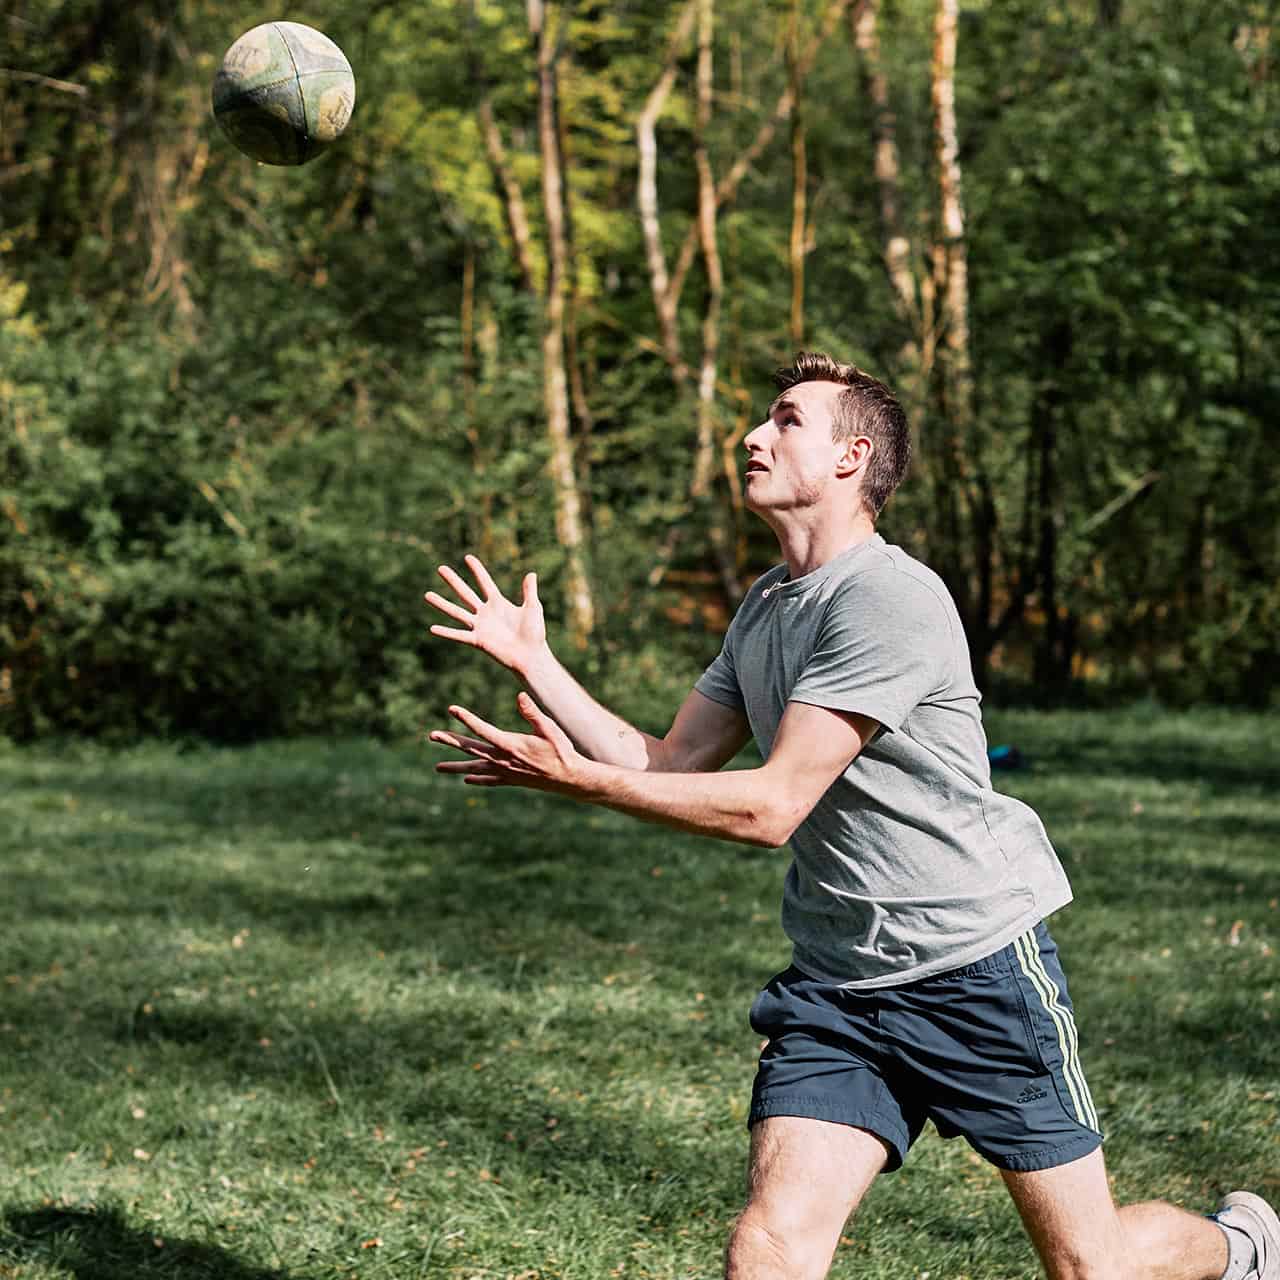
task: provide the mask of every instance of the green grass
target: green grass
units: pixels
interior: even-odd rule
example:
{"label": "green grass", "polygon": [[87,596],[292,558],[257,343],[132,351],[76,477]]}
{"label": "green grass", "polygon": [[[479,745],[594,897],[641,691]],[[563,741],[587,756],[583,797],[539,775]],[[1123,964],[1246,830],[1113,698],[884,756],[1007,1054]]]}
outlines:
{"label": "green grass", "polygon": [[[225,749],[0,748],[0,1277],[45,1280],[488,1277],[713,1277],[742,1193],[746,1105],[757,1045],[745,1015],[756,988],[788,958],[776,921],[785,856],[686,837],[539,796],[466,790],[432,774],[427,748],[312,742]],[[1201,1210],[1234,1185],[1280,1193],[1280,960],[1280,777],[1271,722],[1257,716],[1115,712],[990,716],[991,740],[1016,742],[1031,764],[997,781],[1039,808],[1072,876],[1078,902],[1056,919],[1118,1196],[1162,1196]],[[879,1180],[835,1261],[836,1277],[1006,1280],[1038,1274],[997,1176],[964,1146],[926,1134],[901,1173]]]}

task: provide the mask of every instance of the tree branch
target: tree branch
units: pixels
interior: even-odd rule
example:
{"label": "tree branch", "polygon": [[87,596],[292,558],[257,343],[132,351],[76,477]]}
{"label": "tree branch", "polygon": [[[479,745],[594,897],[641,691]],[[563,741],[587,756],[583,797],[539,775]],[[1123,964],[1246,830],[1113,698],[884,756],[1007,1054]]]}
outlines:
{"label": "tree branch", "polygon": [[663,72],[648,96],[636,123],[636,132],[639,161],[637,196],[651,284],[663,353],[678,383],[688,381],[689,371],[681,352],[678,332],[676,299],[671,297],[666,259],[662,244],[656,181],[657,152],[655,126],[673,86],[676,74],[676,63],[698,13],[698,0],[688,0],[668,45]]}
{"label": "tree branch", "polygon": [[499,127],[494,116],[490,95],[486,95],[476,107],[477,117],[494,181],[500,193],[522,287],[526,292],[536,293],[536,286],[529,224],[520,187],[508,162]]}
{"label": "tree branch", "polygon": [[20,81],[38,84],[43,87],[85,98],[90,95],[90,90],[86,86],[42,75],[37,73],[5,68],[0,68],[0,76]]}
{"label": "tree branch", "polygon": [[[794,106],[793,88],[789,84],[779,97],[771,115],[761,125],[754,139],[735,161],[716,185],[716,205],[717,209],[733,199],[740,184],[756,160],[770,144],[780,125],[787,120]],[[847,10],[852,0],[833,0],[826,11],[819,31],[805,48],[796,65],[797,76],[802,79],[812,67],[819,51]],[[698,249],[699,232],[696,220],[686,234],[668,290],[670,305],[676,305]]]}

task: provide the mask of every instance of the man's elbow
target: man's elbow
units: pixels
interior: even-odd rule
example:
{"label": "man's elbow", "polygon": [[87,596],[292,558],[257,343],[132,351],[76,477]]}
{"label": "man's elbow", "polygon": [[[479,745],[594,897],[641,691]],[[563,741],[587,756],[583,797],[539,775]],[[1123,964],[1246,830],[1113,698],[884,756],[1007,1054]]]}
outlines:
{"label": "man's elbow", "polygon": [[752,815],[745,842],[758,847],[773,849],[781,848],[787,845],[808,812],[797,809],[795,805],[775,805],[763,809]]}

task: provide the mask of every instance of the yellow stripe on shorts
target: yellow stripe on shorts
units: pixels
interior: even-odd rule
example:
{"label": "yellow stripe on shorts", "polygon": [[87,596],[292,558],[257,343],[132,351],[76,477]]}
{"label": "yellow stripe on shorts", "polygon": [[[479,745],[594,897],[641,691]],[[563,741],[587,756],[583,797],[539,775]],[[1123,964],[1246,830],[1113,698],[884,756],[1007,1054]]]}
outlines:
{"label": "yellow stripe on shorts", "polygon": [[1015,949],[1022,971],[1038,995],[1056,1030],[1063,1059],[1063,1072],[1077,1118],[1082,1124],[1096,1132],[1101,1132],[1096,1111],[1079,1060],[1077,1031],[1070,1011],[1061,1004],[1059,988],[1044,966],[1033,930],[1015,940]]}

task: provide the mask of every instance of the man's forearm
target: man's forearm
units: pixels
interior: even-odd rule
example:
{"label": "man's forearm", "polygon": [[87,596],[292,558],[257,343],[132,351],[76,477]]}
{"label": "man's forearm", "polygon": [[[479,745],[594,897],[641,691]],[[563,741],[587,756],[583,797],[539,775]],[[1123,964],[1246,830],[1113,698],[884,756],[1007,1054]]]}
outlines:
{"label": "man's forearm", "polygon": [[581,753],[598,762],[632,770],[661,769],[663,760],[663,744],[660,740],[634,727],[598,703],[574,678],[547,647],[537,657],[515,672],[538,701],[565,731]]}
{"label": "man's forearm", "polygon": [[577,799],[621,811],[633,817],[706,836],[773,848],[785,844],[805,814],[786,801],[767,780],[765,768],[712,773],[639,772],[628,768],[594,762],[585,766],[579,779],[568,793]]}

